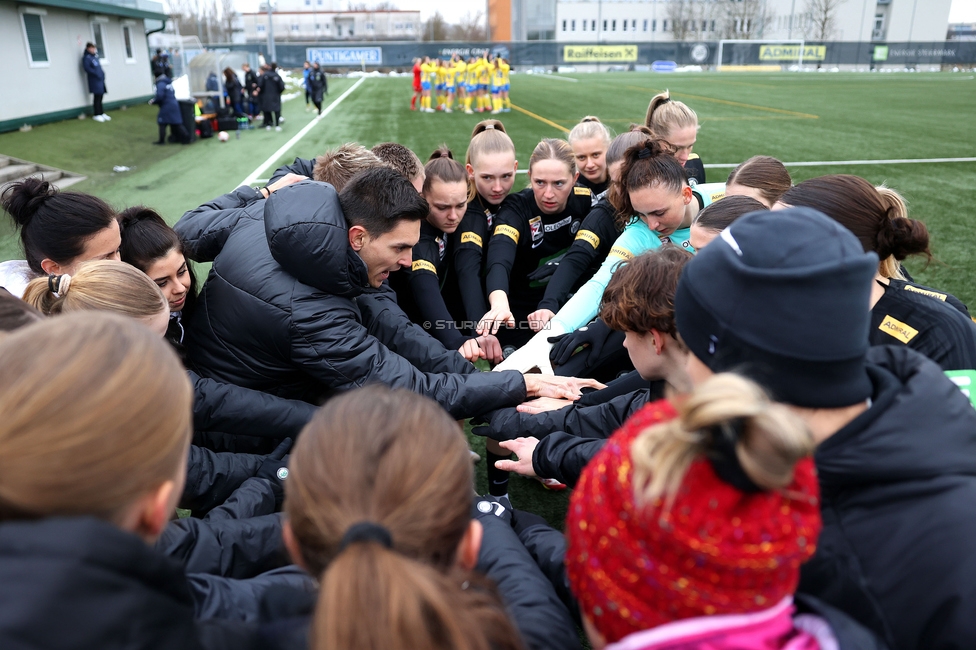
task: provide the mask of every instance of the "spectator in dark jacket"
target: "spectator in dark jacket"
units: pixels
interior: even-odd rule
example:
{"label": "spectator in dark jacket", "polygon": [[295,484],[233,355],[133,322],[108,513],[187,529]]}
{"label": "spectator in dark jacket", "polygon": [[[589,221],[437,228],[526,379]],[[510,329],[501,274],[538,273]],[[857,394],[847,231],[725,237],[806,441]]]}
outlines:
{"label": "spectator in dark jacket", "polygon": [[273,125],[277,131],[281,131],[281,96],[285,88],[284,82],[277,73],[275,64],[271,64],[258,79],[259,99],[264,118],[263,126],[269,131]]}
{"label": "spectator in dark jacket", "polygon": [[99,61],[96,45],[88,41],[82,63],[84,71],[86,72],[89,92],[93,94],[93,120],[100,122],[111,121],[110,117],[103,112],[103,96],[107,93],[105,82],[105,73]]}
{"label": "spectator in dark jacket", "polygon": [[149,104],[155,104],[159,106],[157,119],[159,130],[159,139],[152,144],[162,145],[166,143],[165,138],[167,125],[171,126],[171,142],[179,142],[185,144],[190,143],[190,138],[184,126],[179,105],[177,101],[171,79],[165,74],[155,78],[156,94]]}
{"label": "spectator in dark jacket", "polygon": [[236,117],[240,117],[244,115],[242,104],[242,85],[238,79],[236,72],[232,68],[228,67],[223,70],[225,91],[227,96],[227,106],[233,108]]}
{"label": "spectator in dark jacket", "polygon": [[319,63],[315,62],[306,77],[307,92],[310,92],[312,102],[315,106],[319,114],[321,115],[323,98],[323,94],[327,94],[327,79],[325,73],[321,70]]}
{"label": "spectator in dark jacket", "polygon": [[976,410],[936,364],[906,346],[868,346],[869,299],[879,260],[844,227],[811,208],[796,208],[770,213],[753,213],[740,218],[686,266],[674,301],[678,332],[692,354],[688,369],[694,384],[715,373],[735,369],[761,383],[777,400],[791,405],[805,418],[819,444],[815,456],[820,484],[824,528],[814,557],[802,568],[800,588],[856,618],[897,650],[971,647],[976,637],[976,560],[970,542],[976,532]]}
{"label": "spectator in dark jacket", "polygon": [[513,372],[450,374],[432,368],[434,359],[424,357],[427,350],[446,350],[439,344],[414,345],[425,338],[412,329],[396,330],[390,325],[407,319],[390,299],[370,305],[365,295],[382,296],[387,275],[410,262],[411,249],[419,237],[419,222],[427,215],[427,204],[403,176],[390,169],[370,169],[353,178],[338,196],[330,185],[308,180],[259,192],[246,188],[224,198],[228,207],[246,202],[243,209],[204,210],[186,214],[175,227],[199,261],[214,261],[187,333],[188,356],[204,376],[294,399],[318,402],[336,392],[378,382],[431,396],[458,419],[523,402],[527,395],[576,396],[582,383],[578,380]]}
{"label": "spectator in dark jacket", "polygon": [[57,648],[134,646],[163,648],[240,647],[225,624],[196,622],[184,568],[150,547],[169,521],[182,488],[190,430],[191,389],[177,357],[161,338],[129,319],[110,314],[86,313],[69,315],[25,327],[0,341],[0,410],[0,556],[0,646]]}
{"label": "spectator in dark jacket", "polygon": [[258,86],[258,77],[247,62],[241,65],[245,75],[243,86],[243,92],[245,99],[245,107],[249,116],[253,119],[257,115],[258,111],[256,100],[256,96],[259,91]]}

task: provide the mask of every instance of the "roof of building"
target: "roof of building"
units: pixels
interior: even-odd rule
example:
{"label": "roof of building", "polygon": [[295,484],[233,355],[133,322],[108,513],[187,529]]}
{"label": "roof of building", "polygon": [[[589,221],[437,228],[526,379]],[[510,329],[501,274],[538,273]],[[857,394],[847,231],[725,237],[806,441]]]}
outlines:
{"label": "roof of building", "polygon": [[114,1],[90,0],[28,0],[27,4],[66,9],[96,14],[100,14],[165,21],[169,18],[163,11],[161,3],[144,0],[118,0]]}

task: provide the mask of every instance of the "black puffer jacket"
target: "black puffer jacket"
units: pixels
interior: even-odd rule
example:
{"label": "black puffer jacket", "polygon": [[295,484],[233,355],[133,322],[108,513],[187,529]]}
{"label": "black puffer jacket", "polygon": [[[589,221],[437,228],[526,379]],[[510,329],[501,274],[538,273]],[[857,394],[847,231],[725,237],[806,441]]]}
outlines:
{"label": "black puffer jacket", "polygon": [[976,531],[976,413],[968,400],[934,363],[910,349],[881,345],[868,351],[869,372],[874,385],[871,408],[819,445],[815,457],[821,487],[823,527],[814,558],[802,567],[800,588],[847,613],[883,637],[894,650],[976,648],[976,553],[972,552]]}
{"label": "black puffer jacket", "polygon": [[78,517],[0,523],[0,646],[6,650],[133,649],[193,650],[203,648],[248,648],[251,634],[244,635],[245,627],[218,621],[194,621],[194,607],[183,568],[135,536],[98,519]]}
{"label": "black puffer jacket", "polygon": [[[369,291],[366,265],[348,245],[347,226],[334,189],[326,183],[303,181],[277,191],[268,200],[248,202],[243,210],[199,209],[185,215],[175,227],[195,255],[214,253],[214,263],[187,331],[187,352],[197,369],[205,376],[282,396],[314,402],[340,391],[377,382],[418,392],[438,401],[453,417],[462,418],[518,403],[525,399],[525,381],[518,372],[458,374],[430,373],[428,364],[405,359],[389,349],[402,336],[397,332],[388,333],[386,346],[370,333],[356,298]],[[227,208],[247,200],[237,191],[227,196]]]}

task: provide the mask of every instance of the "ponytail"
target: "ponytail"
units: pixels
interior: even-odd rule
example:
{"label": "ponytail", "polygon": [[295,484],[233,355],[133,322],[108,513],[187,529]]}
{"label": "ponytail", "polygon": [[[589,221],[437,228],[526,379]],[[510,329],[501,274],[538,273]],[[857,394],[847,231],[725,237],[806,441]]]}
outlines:
{"label": "ponytail", "polygon": [[138,319],[152,318],[168,308],[166,300],[158,286],[145,274],[133,266],[122,262],[103,260],[82,263],[74,276],[64,275],[53,275],[34,279],[28,283],[22,300],[47,315],[90,310],[112,312]]}
{"label": "ponytail", "polygon": [[656,139],[647,139],[627,149],[623,155],[619,181],[612,184],[608,195],[609,201],[616,211],[617,228],[622,228],[632,221],[635,211],[631,203],[630,192],[646,187],[662,185],[675,193],[680,193],[688,184],[687,175],[682,166],[673,155],[671,148],[664,141]]}
{"label": "ponytail", "polygon": [[[493,119],[480,121],[474,128],[465,158],[465,164],[474,166],[477,160],[483,156],[498,153],[511,153],[514,162],[516,154],[514,144],[501,121]],[[473,179],[469,178],[468,189],[468,201],[472,202],[478,193]]]}
{"label": "ponytail", "polygon": [[651,129],[655,138],[667,139],[674,130],[691,127],[698,128],[698,115],[684,103],[672,99],[668,90],[652,97],[649,103],[645,118],[645,126]]}
{"label": "ponytail", "polygon": [[813,438],[803,421],[785,406],[771,401],[761,388],[752,381],[731,373],[721,373],[713,377],[696,389],[680,407],[678,419],[649,428],[634,441],[632,449],[635,497],[640,503],[649,503],[661,497],[673,500],[692,461],[700,457],[709,457],[715,465],[716,457],[760,490],[780,490],[792,482],[796,463],[811,454],[815,446]]}
{"label": "ponytail", "polygon": [[432,153],[425,166],[425,177],[422,192],[425,196],[430,190],[435,180],[446,183],[458,183],[467,181],[467,174],[465,169],[459,162],[455,160],[451,151],[446,145],[442,145]]}
{"label": "ponytail", "polygon": [[523,646],[498,600],[481,588],[473,588],[476,578],[455,572],[445,574],[375,542],[352,543],[337,556],[322,575],[310,646],[311,650],[335,650],[349,648],[361,648],[367,650],[410,650],[417,648],[436,650],[515,650]]}
{"label": "ponytail", "polygon": [[611,135],[609,129],[595,116],[586,116],[569,132],[568,139],[570,144],[579,140],[595,138],[600,138],[603,142],[608,144],[611,140]]}

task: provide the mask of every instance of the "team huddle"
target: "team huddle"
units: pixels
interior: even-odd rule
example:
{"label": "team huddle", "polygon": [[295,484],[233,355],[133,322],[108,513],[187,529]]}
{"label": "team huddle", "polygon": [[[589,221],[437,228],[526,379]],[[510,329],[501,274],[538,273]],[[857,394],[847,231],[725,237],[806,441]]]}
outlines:
{"label": "team huddle", "polygon": [[[976,369],[976,324],[957,296],[915,282],[902,262],[912,255],[931,257],[928,232],[896,190],[847,174],[794,182],[782,161],[760,154],[738,164],[723,182],[709,182],[696,146],[698,115],[665,92],[651,98],[644,120],[615,136],[597,116],[584,117],[566,137],[538,141],[527,163],[528,187],[513,192],[520,160],[502,121],[488,118],[476,124],[463,159],[441,146],[424,161],[401,143],[349,144],[280,167],[264,188],[241,187],[185,212],[173,228],[149,206],[116,210],[94,195],[59,191],[38,177],[12,184],[0,197],[20,234],[25,259],[0,263],[0,647],[32,648],[573,650],[584,647],[635,650],[919,650],[976,646],[976,409],[951,378]],[[417,62],[421,110],[507,111],[507,62],[487,57]],[[512,473],[572,492],[564,525],[555,527],[508,495]],[[471,453],[459,419],[486,439],[486,459]],[[474,493],[474,465],[486,463],[488,495]],[[193,262],[212,264],[200,287]]]}
{"label": "team huddle", "polygon": [[480,57],[471,57],[467,60],[455,53],[448,60],[436,59],[432,60],[428,57],[413,59],[413,96],[411,100],[411,110],[416,110],[416,101],[420,98],[420,112],[434,112],[438,110],[448,113],[453,112],[456,100],[458,109],[470,114],[477,112],[490,112],[494,114],[511,111],[509,95],[511,66],[503,57],[490,55],[487,51]]}

